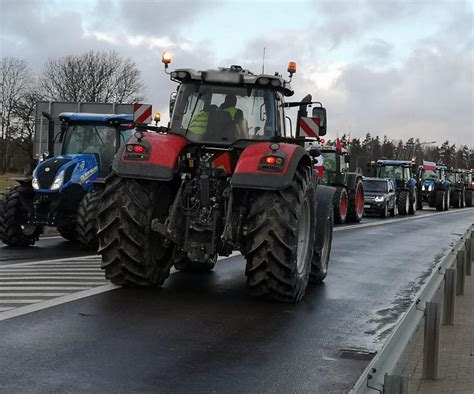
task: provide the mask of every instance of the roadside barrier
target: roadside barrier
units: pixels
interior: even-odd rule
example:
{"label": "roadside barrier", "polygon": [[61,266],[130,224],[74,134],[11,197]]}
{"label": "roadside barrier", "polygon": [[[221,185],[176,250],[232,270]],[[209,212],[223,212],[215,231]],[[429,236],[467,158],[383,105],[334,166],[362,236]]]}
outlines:
{"label": "roadside barrier", "polygon": [[352,394],[380,392],[386,394],[404,394],[409,392],[409,377],[392,374],[405,349],[414,336],[420,324],[424,321],[423,366],[423,377],[427,379],[437,379],[440,353],[440,331],[442,323],[451,325],[455,324],[455,312],[456,296],[464,295],[465,277],[471,275],[474,255],[474,223],[460,238],[440,264],[433,271],[421,290],[417,298],[405,313],[395,327],[384,345],[363,372],[350,392]]}

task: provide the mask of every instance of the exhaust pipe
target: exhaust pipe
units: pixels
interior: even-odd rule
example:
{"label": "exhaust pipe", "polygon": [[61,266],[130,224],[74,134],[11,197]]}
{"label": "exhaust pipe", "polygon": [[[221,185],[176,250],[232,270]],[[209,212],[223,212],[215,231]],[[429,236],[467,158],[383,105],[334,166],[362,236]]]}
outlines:
{"label": "exhaust pipe", "polygon": [[48,138],[47,149],[49,153],[47,158],[54,156],[54,139],[55,135],[54,124],[54,120],[50,114],[46,112],[42,112],[42,114],[48,121]]}

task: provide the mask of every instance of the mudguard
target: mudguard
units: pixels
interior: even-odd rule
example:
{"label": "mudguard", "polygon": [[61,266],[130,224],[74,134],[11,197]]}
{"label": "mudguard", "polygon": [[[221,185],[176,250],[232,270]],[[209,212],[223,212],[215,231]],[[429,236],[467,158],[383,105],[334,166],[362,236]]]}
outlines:
{"label": "mudguard", "polygon": [[[112,166],[113,173],[122,177],[127,177],[154,180],[168,181],[173,178],[177,162],[178,157],[183,149],[188,143],[183,137],[170,134],[149,133],[144,133],[144,138],[138,141],[135,136],[131,137],[127,144],[121,147],[114,160]],[[142,145],[147,149],[147,154],[144,159],[126,159],[126,146],[135,143]]]}
{"label": "mudguard", "polygon": [[348,175],[347,182],[348,180],[347,186],[349,190],[354,190],[358,179],[362,179],[362,176],[358,173],[354,173],[350,172],[352,173],[348,173]]}
{"label": "mudguard", "polygon": [[336,188],[322,185],[318,185],[316,189],[316,202],[317,206],[316,213],[316,229],[315,248],[320,249],[323,247],[325,231],[328,224],[327,219],[333,215],[333,198]]}
{"label": "mudguard", "polygon": [[[295,174],[297,168],[300,163],[311,167],[311,158],[304,148],[294,144],[289,144],[281,143],[278,150],[272,151],[270,148],[271,143],[267,142],[262,142],[249,145],[244,150],[240,156],[231,180],[231,186],[234,188],[243,188],[267,190],[282,190],[290,186]],[[261,168],[262,160],[265,156],[274,154],[284,158],[284,162],[279,171],[265,170]]]}

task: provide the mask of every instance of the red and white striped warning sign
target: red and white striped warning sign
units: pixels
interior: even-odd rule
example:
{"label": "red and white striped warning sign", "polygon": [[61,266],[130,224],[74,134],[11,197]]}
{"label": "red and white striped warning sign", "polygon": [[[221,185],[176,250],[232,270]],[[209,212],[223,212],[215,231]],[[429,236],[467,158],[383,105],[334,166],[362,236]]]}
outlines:
{"label": "red and white striped warning sign", "polygon": [[152,105],[150,104],[134,103],[134,122],[137,123],[151,123],[152,117]]}
{"label": "red and white striped warning sign", "polygon": [[300,134],[304,136],[310,137],[314,137],[314,138],[318,137],[319,133],[320,118],[312,117],[301,117],[300,120]]}

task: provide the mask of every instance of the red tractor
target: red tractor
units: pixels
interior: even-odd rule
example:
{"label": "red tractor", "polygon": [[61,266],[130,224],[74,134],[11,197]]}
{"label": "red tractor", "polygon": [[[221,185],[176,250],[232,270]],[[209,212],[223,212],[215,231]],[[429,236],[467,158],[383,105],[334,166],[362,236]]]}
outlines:
{"label": "red tractor", "polygon": [[[151,286],[163,284],[173,266],[178,270],[209,271],[213,269],[219,255],[227,256],[239,250],[246,259],[247,288],[252,296],[287,302],[296,302],[302,298],[309,281],[319,283],[326,278],[332,239],[333,223],[333,188],[319,185],[313,167],[313,157],[304,148],[305,137],[300,134],[300,119],[318,124],[320,136],[326,133],[326,110],[315,106],[311,118],[307,117],[307,108],[313,104],[309,95],[301,102],[285,102],[285,98],[294,94],[289,83],[297,65],[290,63],[288,81],[280,75],[256,75],[238,66],[206,71],[179,69],[170,73],[171,80],[179,84],[170,104],[171,120],[168,127],[142,126],[118,153],[101,199],[98,220],[99,251],[106,278],[120,286]],[[294,138],[284,124],[286,107],[299,107]],[[164,53],[165,70],[171,59]]]}

